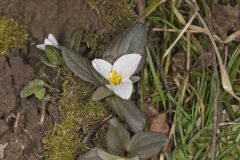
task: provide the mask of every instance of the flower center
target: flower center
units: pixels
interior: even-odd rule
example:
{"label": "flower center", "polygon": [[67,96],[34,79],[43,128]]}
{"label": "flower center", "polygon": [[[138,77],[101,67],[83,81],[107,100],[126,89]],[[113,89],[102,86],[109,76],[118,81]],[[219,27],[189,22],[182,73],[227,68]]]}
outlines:
{"label": "flower center", "polygon": [[108,79],[113,85],[117,85],[121,83],[122,75],[117,73],[115,70],[112,70],[108,77]]}

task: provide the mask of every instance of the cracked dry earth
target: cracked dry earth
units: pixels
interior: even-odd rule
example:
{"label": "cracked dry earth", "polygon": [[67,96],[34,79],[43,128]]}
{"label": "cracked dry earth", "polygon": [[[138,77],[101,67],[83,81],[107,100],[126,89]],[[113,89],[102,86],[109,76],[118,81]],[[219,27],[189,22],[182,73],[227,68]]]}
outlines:
{"label": "cracked dry earth", "polygon": [[2,0],[0,3],[0,15],[9,16],[21,21],[27,25],[30,36],[30,41],[26,50],[17,51],[8,58],[0,57],[0,139],[0,160],[39,160],[44,159],[44,147],[42,141],[47,131],[51,129],[56,121],[59,120],[59,113],[58,106],[57,106],[48,102],[45,120],[43,125],[39,124],[41,113],[41,102],[32,96],[32,97],[25,99],[20,98],[19,95],[20,90],[34,78],[39,77],[40,71],[43,71],[42,75],[49,76],[50,82],[52,84],[52,69],[47,68],[37,61],[33,59],[31,55],[36,52],[35,44],[41,42],[48,33],[53,33],[59,41],[66,39],[72,31],[80,26],[84,27],[85,30],[97,31],[103,27],[103,23],[99,17],[89,8],[84,0],[45,0],[44,2],[41,0],[23,0],[19,1],[15,0]]}

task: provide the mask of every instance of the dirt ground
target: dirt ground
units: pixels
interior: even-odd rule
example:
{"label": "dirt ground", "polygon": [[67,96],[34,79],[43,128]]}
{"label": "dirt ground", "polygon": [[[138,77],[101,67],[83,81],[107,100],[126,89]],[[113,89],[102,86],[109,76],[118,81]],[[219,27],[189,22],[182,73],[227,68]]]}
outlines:
{"label": "dirt ground", "polygon": [[37,51],[34,44],[41,42],[48,33],[53,33],[60,42],[64,39],[77,27],[81,25],[87,30],[98,30],[102,25],[101,21],[87,5],[84,0],[70,0],[66,1],[58,0],[45,0],[44,2],[40,0],[23,0],[19,1],[13,0],[0,1],[0,15],[10,16],[21,21],[27,25],[30,35],[30,42],[28,48],[20,51],[17,51],[8,58],[0,57],[0,127],[0,144],[7,145],[4,151],[4,158],[1,160],[36,160],[43,159],[43,154],[44,150],[42,140],[47,131],[59,118],[59,113],[58,106],[50,103],[47,106],[46,117],[43,125],[39,124],[41,113],[41,102],[33,97],[26,99],[21,99],[19,95],[20,90],[30,81],[35,78],[41,76],[48,80],[48,82],[53,83],[53,76],[56,72],[32,58],[32,54]]}
{"label": "dirt ground", "polygon": [[36,98],[22,99],[19,97],[19,93],[23,86],[33,79],[34,75],[34,69],[28,64],[24,63],[20,56],[17,55],[12,57],[8,60],[4,58],[0,58],[0,97],[1,95],[0,104],[0,122],[1,126],[0,131],[0,144],[7,144],[7,147],[5,149],[5,156],[4,160],[19,160],[23,159],[28,160],[40,159],[42,155],[43,151],[42,139],[44,135],[44,130],[45,126],[53,126],[53,124],[58,118],[58,112],[54,111],[57,107],[53,105],[48,105],[48,108],[44,125],[40,125],[39,121],[41,116],[41,103]]}
{"label": "dirt ground", "polygon": [[[48,130],[50,130],[54,123],[59,120],[59,106],[53,103],[48,103],[47,107],[45,120],[43,126],[39,123],[41,115],[41,102],[33,97],[25,99],[20,98],[19,93],[22,88],[30,81],[35,78],[39,77],[45,80],[49,83],[60,89],[60,82],[54,84],[53,79],[56,77],[57,71],[47,67],[31,56],[38,51],[35,47],[35,45],[42,42],[45,36],[49,33],[53,33],[59,41],[60,43],[67,39],[67,38],[73,30],[80,26],[87,30],[97,31],[104,27],[104,23],[86,3],[85,0],[27,0],[23,0],[19,1],[15,0],[0,0],[0,15],[9,16],[19,20],[23,23],[27,25],[30,36],[30,41],[27,48],[23,50],[14,51],[9,58],[0,57],[0,141],[0,145],[6,145],[4,152],[4,158],[0,160],[37,160],[44,159],[43,155],[44,150],[42,141]],[[234,28],[239,28],[239,8],[229,6],[225,7],[219,6],[215,6],[216,8],[213,16],[215,20],[214,30],[220,34],[222,38],[227,37],[226,33],[235,31],[233,26],[238,26]],[[224,16],[218,12],[227,10]],[[222,26],[220,28],[215,26]]]}

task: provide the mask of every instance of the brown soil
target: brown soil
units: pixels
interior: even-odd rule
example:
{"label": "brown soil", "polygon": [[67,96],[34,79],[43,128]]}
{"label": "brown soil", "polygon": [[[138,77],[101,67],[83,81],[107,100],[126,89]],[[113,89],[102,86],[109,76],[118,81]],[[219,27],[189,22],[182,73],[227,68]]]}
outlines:
{"label": "brown soil", "polygon": [[3,160],[36,160],[43,159],[43,154],[44,150],[42,140],[48,130],[59,118],[59,112],[58,107],[50,103],[47,106],[46,117],[43,125],[39,124],[41,113],[41,101],[40,101],[33,97],[26,99],[19,98],[19,93],[23,86],[24,86],[37,76],[52,84],[56,71],[46,67],[34,59],[30,58],[32,53],[36,52],[35,44],[41,42],[48,33],[53,33],[60,42],[68,36],[77,27],[82,26],[87,30],[97,30],[102,27],[102,23],[92,10],[89,9],[84,0],[45,0],[44,2],[41,0],[23,0],[19,1],[13,0],[0,1],[0,15],[10,16],[23,22],[28,26],[31,41],[28,48],[20,55],[19,53],[12,54],[9,59],[0,56],[0,140],[0,144],[8,144],[4,151],[4,156]]}
{"label": "brown soil", "polygon": [[[23,86],[27,84],[34,76],[34,72],[33,68],[29,65],[24,63],[20,56],[16,55],[17,56],[12,56],[9,60],[5,58],[1,57],[0,60],[0,97],[1,95],[0,104],[0,144],[4,144],[9,143],[5,149],[4,154],[5,155],[4,160],[31,160],[40,159],[43,152],[42,139],[44,135],[44,126],[51,126],[58,116],[58,112],[49,112],[46,116],[45,120],[44,125],[40,125],[39,123],[41,115],[41,102],[33,97],[27,99],[23,99],[19,97],[19,93]],[[53,108],[57,107],[49,104],[48,107],[49,111]]]}
{"label": "brown soil", "polygon": [[35,1],[29,0],[23,0],[19,1],[13,0],[8,0],[6,1],[0,1],[0,12],[7,16],[11,16],[12,17],[20,20],[28,25],[30,34],[33,39],[37,40],[41,40],[49,33],[53,33],[58,40],[65,39],[68,37],[73,30],[82,25],[86,30],[97,30],[103,26],[103,24],[97,16],[94,11],[89,8],[84,0],[34,0]]}

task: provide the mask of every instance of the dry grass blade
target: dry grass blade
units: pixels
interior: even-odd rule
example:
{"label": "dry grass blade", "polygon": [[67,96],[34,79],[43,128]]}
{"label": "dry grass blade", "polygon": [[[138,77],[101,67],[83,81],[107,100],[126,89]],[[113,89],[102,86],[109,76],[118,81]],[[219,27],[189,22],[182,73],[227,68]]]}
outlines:
{"label": "dry grass blade", "polygon": [[169,54],[172,49],[177,43],[182,36],[187,30],[191,24],[192,22],[195,18],[198,12],[197,13],[197,9],[195,9],[195,11],[193,15],[186,25],[185,26],[181,32],[176,39],[172,44],[166,51],[163,56],[164,59],[168,54]]}
{"label": "dry grass blade", "polygon": [[[180,30],[168,28],[153,28],[152,31],[155,32],[181,32],[184,30]],[[202,31],[195,30],[191,29],[188,29],[184,32],[191,33],[202,33]]]}
{"label": "dry grass blade", "polygon": [[[205,34],[207,32],[206,29],[203,28],[195,25],[190,25],[189,28],[184,32],[191,33],[203,33]],[[168,28],[153,28],[152,31],[157,32],[183,32],[183,30],[174,29]]]}
{"label": "dry grass blade", "polygon": [[215,40],[221,43],[228,43],[234,40],[237,40],[240,36],[240,30],[239,30],[235,32],[229,36],[224,40],[223,40],[219,37],[216,35],[214,35]]}
{"label": "dry grass blade", "polygon": [[182,15],[175,6],[176,5],[172,5],[172,8],[174,13],[178,20],[181,24],[186,25],[186,22]]}

